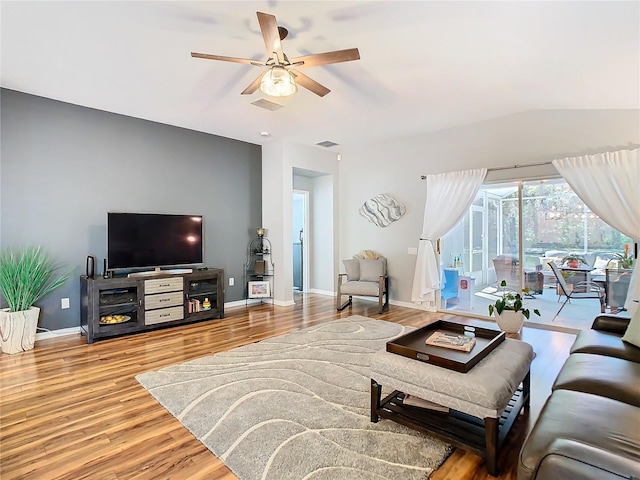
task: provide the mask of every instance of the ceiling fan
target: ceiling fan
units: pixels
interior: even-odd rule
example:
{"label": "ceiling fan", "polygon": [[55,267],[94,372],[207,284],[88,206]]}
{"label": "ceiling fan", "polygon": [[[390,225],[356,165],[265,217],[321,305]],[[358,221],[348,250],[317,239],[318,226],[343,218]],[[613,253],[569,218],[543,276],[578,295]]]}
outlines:
{"label": "ceiling fan", "polygon": [[291,95],[297,91],[297,84],[322,97],[329,93],[329,89],[299,71],[299,69],[317,66],[356,60],[361,59],[357,48],[308,55],[289,59],[282,49],[281,41],[288,35],[287,29],[278,26],[275,16],[257,11],[257,16],[266,47],[268,59],[264,62],[248,59],[191,52],[191,57],[247,64],[260,67],[267,67],[268,71],[259,75],[253,82],[243,90],[241,94],[252,94],[259,88],[269,96],[286,96]]}

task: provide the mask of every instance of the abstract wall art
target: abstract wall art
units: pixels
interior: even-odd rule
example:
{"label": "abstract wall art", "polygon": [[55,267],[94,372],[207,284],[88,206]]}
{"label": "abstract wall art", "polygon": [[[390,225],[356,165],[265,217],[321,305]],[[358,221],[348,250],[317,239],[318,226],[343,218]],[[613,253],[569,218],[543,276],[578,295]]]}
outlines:
{"label": "abstract wall art", "polygon": [[399,220],[406,212],[406,207],[389,194],[380,194],[368,200],[360,207],[359,212],[365,218],[379,227],[386,227],[395,221]]}

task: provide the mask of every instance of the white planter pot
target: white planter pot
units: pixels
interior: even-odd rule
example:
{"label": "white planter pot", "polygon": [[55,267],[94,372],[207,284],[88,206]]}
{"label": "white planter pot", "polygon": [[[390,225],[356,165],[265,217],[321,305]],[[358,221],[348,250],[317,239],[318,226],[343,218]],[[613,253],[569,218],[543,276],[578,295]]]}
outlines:
{"label": "white planter pot", "polygon": [[508,333],[518,333],[521,329],[523,325],[524,320],[524,316],[521,311],[516,312],[512,310],[503,310],[502,314],[496,314],[495,318],[498,325],[502,330]]}
{"label": "white planter pot", "polygon": [[0,345],[2,353],[13,354],[29,350],[34,348],[35,338],[40,309],[32,306],[29,310],[16,312],[9,312],[9,309],[0,309]]}

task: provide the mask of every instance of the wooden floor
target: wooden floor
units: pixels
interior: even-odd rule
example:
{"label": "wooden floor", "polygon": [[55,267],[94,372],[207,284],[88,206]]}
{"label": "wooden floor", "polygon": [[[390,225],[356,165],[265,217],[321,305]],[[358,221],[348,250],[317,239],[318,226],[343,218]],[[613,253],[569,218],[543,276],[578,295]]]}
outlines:
{"label": "wooden floor", "polygon": [[[140,373],[223,351],[308,326],[356,314],[408,325],[421,326],[444,316],[391,305],[388,312],[380,315],[372,302],[354,300],[354,305],[338,313],[331,297],[310,294],[297,296],[294,307],[263,305],[228,309],[223,319],[87,344],[84,338],[72,335],[37,342],[34,350],[16,355],[0,354],[0,476],[1,480],[20,479],[155,479],[236,479],[234,475],[141,387],[134,377]],[[532,344],[538,355],[532,366],[532,407],[529,417],[521,416],[517,421],[500,458],[501,479],[515,479],[518,453],[524,438],[550,391],[551,384],[566,356],[574,337],[569,334],[527,328],[522,334],[522,339]],[[434,480],[452,479],[461,480],[490,478],[480,457],[458,450],[430,477]]]}

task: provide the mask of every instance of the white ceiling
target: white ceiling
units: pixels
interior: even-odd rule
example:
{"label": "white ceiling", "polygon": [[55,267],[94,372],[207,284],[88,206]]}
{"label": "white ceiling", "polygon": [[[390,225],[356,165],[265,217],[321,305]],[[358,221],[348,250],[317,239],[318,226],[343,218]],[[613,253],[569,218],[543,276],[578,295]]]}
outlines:
{"label": "white ceiling", "polygon": [[[346,145],[403,137],[534,109],[599,109],[640,108],[640,2],[526,1],[501,2],[293,1],[134,2],[126,1],[30,2],[1,2],[1,86],[75,104],[260,144],[280,140],[312,145],[327,140]],[[274,14],[290,33],[282,45],[288,57],[359,47],[360,61],[308,68],[303,72],[333,91],[323,98],[301,88],[297,94],[279,102],[285,107],[271,112],[250,104],[261,97],[260,91],[246,97],[239,94],[260,72],[255,66],[190,58],[190,51],[265,60],[264,46],[255,11]],[[270,131],[271,138],[260,137],[260,131]]]}

